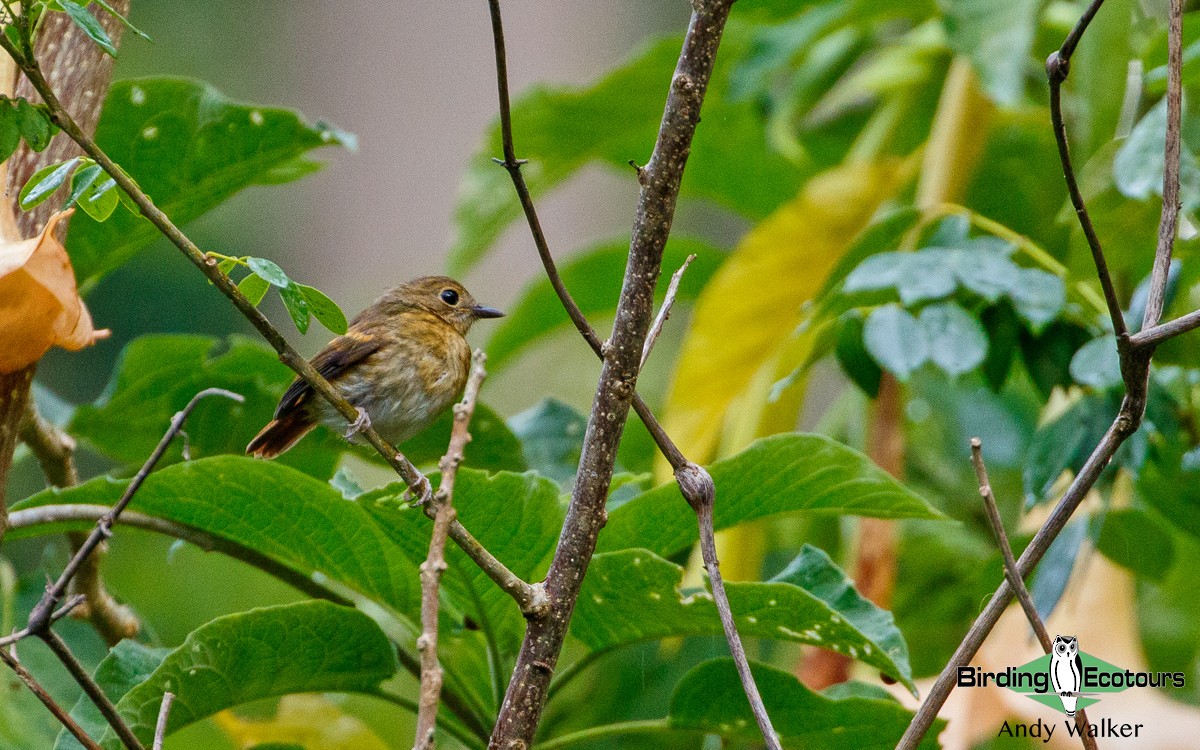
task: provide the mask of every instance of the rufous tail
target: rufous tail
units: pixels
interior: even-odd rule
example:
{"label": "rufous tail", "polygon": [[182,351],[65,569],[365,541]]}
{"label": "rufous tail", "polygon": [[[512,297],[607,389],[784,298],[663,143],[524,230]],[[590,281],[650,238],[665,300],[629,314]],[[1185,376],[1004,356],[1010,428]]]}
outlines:
{"label": "rufous tail", "polygon": [[297,410],[271,421],[251,440],[246,449],[246,453],[258,458],[271,459],[283,454],[315,427],[316,423],[301,411]]}

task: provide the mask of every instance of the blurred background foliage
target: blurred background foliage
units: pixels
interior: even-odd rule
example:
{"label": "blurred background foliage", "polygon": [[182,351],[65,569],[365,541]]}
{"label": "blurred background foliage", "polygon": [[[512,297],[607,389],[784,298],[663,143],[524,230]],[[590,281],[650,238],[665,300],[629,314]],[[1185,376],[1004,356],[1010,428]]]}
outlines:
{"label": "blurred background foliage", "polygon": [[[1082,2],[738,1],[726,35],[687,173],[663,276],[695,252],[676,311],[639,387],[690,458],[726,468],[723,568],[733,580],[797,584],[796,561],[851,575],[861,593],[894,614],[897,628],[867,634],[876,645],[901,634],[906,663],[825,664],[804,639],[752,639],[769,705],[793,747],[810,747],[794,716],[826,699],[873,700],[869,711],[900,711],[864,682],[927,677],[939,671],[1002,574],[967,457],[969,437],[980,436],[1009,533],[1022,545],[1111,421],[1120,394],[1115,352],[1088,251],[1065,197],[1041,64],[1079,18]],[[541,275],[506,175],[489,160],[499,152],[487,16],[434,6],[135,1],[132,17],[156,42],[125,41],[116,74],[197,76],[235,100],[298,108],[357,135],[358,153],[327,147],[309,155],[329,165],[277,175],[303,181],[241,193],[187,226],[203,250],[273,259],[295,279],[322,289],[352,314],[392,282],[447,269],[511,316],[475,336],[493,355],[468,466],[488,471],[533,469],[568,488],[598,366],[570,328]],[[568,283],[599,330],[608,326],[620,281],[637,179],[626,162],[648,158],[688,8],[617,2],[506,3],[517,149]],[[1160,349],[1145,428],[1131,439],[1032,579],[1034,600],[1098,656],[1129,654],[1154,670],[1185,672],[1189,685],[1160,700],[1200,703],[1200,628],[1192,574],[1200,553],[1196,404],[1200,359],[1186,337]],[[194,456],[226,462],[265,419],[289,375],[251,339],[245,322],[160,240],[95,280],[86,298],[98,325],[114,328],[114,339],[81,353],[54,352],[39,366],[39,403],[83,442],[80,463],[86,477],[139,464],[179,401],[213,380],[248,395],[246,407],[202,406],[189,428]],[[1164,2],[1108,0],[1079,47],[1065,91],[1071,150],[1123,303],[1139,321],[1160,208],[1166,49]],[[582,599],[568,659],[597,663],[550,705],[543,737],[668,715],[682,733],[595,738],[593,747],[695,746],[707,731],[752,746],[753,735],[728,729],[696,684],[730,684],[718,632],[677,626],[664,641],[630,615],[630,633],[587,631],[588,623],[620,621],[598,588]],[[233,560],[124,528],[106,566],[108,586],[142,615],[149,644],[173,646],[217,616],[302,600],[297,592]],[[171,749],[240,747],[272,741],[315,747],[407,747],[406,713],[362,695],[253,703],[175,734]],[[642,427],[629,422],[599,565],[632,565],[632,543],[661,555],[638,585],[656,592],[699,584],[677,496],[649,487],[667,478]],[[311,475],[290,480],[315,507],[340,491],[362,510],[403,548],[405,516],[388,502],[387,472],[324,434],[307,440],[283,462]],[[459,694],[486,718],[520,626],[497,602],[457,616]],[[520,540],[531,575],[551,548],[560,511],[552,483],[492,487],[479,477],[475,524],[509,513],[514,495],[528,514],[490,532],[503,550]],[[827,460],[844,471],[860,460],[827,438],[859,450],[905,482],[903,491],[864,468],[889,494],[884,505],[808,514],[830,490],[788,483]],[[1200,304],[1194,211],[1200,207],[1200,134],[1185,96],[1183,219],[1167,318]],[[20,580],[16,611],[28,609],[45,573],[62,567],[65,542],[11,538],[4,550]],[[181,464],[166,469],[140,500],[195,519],[237,494],[218,482],[191,507],[172,503],[172,489],[206,481]],[[1076,600],[1098,571],[1124,578],[1107,607],[1137,621],[1128,639],[1087,629],[1103,619]],[[0,747],[27,748],[56,729],[35,707],[5,711]],[[12,498],[30,496],[44,485],[32,460],[14,470]],[[63,626],[92,665],[104,656],[103,645],[81,624]],[[305,715],[344,718],[348,738],[315,737]],[[406,448],[417,461],[435,461],[446,424]],[[76,216],[69,245],[79,268],[87,238],[101,232]],[[925,516],[918,495],[952,520],[862,521],[850,516]],[[363,593],[404,611],[402,583]],[[844,671],[861,681],[816,696],[787,673],[821,689]],[[53,660],[30,644],[22,653],[32,668],[54,674]],[[288,335],[309,353],[323,342],[317,328]],[[1192,44],[1183,75],[1189,93],[1200,75]],[[844,746],[891,746],[885,729]],[[995,716],[1033,716],[1031,707],[1002,703]],[[990,723],[956,746],[968,747],[996,734]],[[488,646],[465,623],[487,616]],[[310,564],[353,589],[361,580]],[[753,441],[799,428],[828,437],[792,436]],[[288,315],[277,298],[264,306],[276,321]],[[87,497],[106,497],[112,485],[88,485]],[[1184,41],[1193,39],[1197,18],[1187,15]],[[73,701],[65,678],[48,682]],[[263,487],[280,478],[262,468]]]}

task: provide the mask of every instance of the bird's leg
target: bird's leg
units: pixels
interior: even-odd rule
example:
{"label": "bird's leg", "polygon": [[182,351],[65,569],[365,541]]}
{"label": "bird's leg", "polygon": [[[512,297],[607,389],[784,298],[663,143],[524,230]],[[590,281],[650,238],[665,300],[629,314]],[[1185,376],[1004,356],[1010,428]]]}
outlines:
{"label": "bird's leg", "polygon": [[371,421],[366,411],[361,407],[356,407],[358,416],[349,426],[344,434],[345,438],[349,440],[358,434],[371,427]]}

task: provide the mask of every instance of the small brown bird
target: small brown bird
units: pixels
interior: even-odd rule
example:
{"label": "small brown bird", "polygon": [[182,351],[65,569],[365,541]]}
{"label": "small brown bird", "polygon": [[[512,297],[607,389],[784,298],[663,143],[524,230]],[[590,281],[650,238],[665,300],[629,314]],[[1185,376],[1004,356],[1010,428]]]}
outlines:
{"label": "small brown bird", "polygon": [[[398,445],[430,425],[462,393],[469,376],[471,350],[464,336],[477,319],[503,317],[502,311],[479,305],[459,283],[445,276],[422,277],[388,291],[353,319],[346,334],[334,339],[310,361],[359,412],[359,418],[346,433],[348,440],[370,424],[388,441]],[[345,425],[345,418],[298,377],[284,394],[273,418],[247,446],[246,453],[262,458],[273,458],[287,451],[320,422],[337,429]]]}

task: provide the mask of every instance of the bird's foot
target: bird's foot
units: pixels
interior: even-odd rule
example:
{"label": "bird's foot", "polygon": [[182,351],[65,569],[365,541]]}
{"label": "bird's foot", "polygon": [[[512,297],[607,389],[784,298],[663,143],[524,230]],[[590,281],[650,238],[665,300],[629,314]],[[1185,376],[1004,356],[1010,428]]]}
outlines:
{"label": "bird's foot", "polygon": [[366,411],[360,407],[356,407],[358,416],[349,426],[344,434],[345,438],[349,440],[355,436],[371,427],[371,421]]}
{"label": "bird's foot", "polygon": [[420,484],[415,487],[410,487],[405,490],[404,499],[409,508],[416,508],[425,506],[428,501],[432,498],[432,488],[428,479],[422,475]]}

